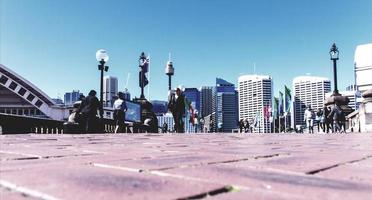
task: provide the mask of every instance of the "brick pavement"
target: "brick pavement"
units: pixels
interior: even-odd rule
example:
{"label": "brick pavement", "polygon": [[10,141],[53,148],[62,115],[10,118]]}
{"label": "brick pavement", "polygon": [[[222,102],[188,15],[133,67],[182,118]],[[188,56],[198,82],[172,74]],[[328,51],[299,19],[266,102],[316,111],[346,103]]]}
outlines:
{"label": "brick pavement", "polygon": [[354,134],[128,134],[53,135],[22,134],[18,135],[0,135],[0,199],[90,199],[200,199],[204,198],[215,199],[372,199],[372,134]]}

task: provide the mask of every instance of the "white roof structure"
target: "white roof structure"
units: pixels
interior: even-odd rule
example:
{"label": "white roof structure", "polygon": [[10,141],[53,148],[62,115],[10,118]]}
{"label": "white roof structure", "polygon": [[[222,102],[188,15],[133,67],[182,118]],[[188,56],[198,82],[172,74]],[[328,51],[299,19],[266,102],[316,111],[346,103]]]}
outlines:
{"label": "white roof structure", "polygon": [[297,76],[299,77],[295,77],[293,80],[293,83],[306,82],[315,82],[330,81],[329,79],[324,77],[310,76]]}
{"label": "white roof structure", "polygon": [[356,48],[354,57],[355,67],[356,69],[366,67],[372,67],[372,43],[368,43],[370,44],[358,45]]}
{"label": "white roof structure", "polygon": [[238,78],[238,82],[239,82],[250,80],[258,80],[267,79],[271,79],[271,77],[266,75],[259,75],[253,74],[255,75],[243,75]]}

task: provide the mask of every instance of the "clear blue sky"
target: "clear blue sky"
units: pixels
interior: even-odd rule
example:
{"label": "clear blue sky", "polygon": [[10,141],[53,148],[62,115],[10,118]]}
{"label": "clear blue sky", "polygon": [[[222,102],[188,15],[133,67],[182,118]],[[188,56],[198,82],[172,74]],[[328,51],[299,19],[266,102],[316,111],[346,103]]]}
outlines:
{"label": "clear blue sky", "polygon": [[166,99],[167,91],[167,78],[163,72],[168,58],[168,52],[172,52],[175,71],[173,86],[182,84],[187,87],[196,87],[214,85],[216,77],[220,77],[236,84],[239,75],[253,73],[253,63],[256,63],[256,73],[273,76],[276,96],[279,89],[284,90],[284,84],[291,85],[293,77],[308,74],[332,78],[332,67],[328,52],[331,45],[335,41],[340,50],[340,58],[338,68],[340,90],[354,82],[353,69],[355,45],[372,42],[372,0],[315,0],[311,1],[299,0],[158,0],[121,0],[113,1],[91,0],[0,0],[0,62],[26,78],[52,97],[61,96],[66,92],[78,89],[85,93],[92,89],[99,89],[99,73],[94,53],[101,48],[106,49],[110,57],[108,64],[111,68],[107,74],[119,77],[119,89],[124,90],[127,74],[132,73],[128,87],[133,96],[139,96],[140,92],[138,85],[138,57],[142,51],[151,55],[151,99]]}

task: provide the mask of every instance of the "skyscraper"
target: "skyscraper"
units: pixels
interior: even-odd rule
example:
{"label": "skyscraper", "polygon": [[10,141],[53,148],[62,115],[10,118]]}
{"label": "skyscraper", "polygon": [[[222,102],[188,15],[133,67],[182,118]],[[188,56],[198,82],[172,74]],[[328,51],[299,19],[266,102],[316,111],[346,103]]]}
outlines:
{"label": "skyscraper", "polygon": [[200,117],[204,117],[203,118],[212,113],[212,105],[213,91],[213,87],[211,86],[204,86],[200,88],[200,108],[199,113]]}
{"label": "skyscraper", "polygon": [[237,123],[238,121],[236,113],[238,109],[236,103],[236,96],[235,85],[220,78],[216,78],[216,86],[214,90],[214,94],[212,100],[213,104],[212,111],[215,120],[214,125],[217,129],[221,127],[223,132],[232,132],[232,128],[233,129],[237,128]]}
{"label": "skyscraper", "polygon": [[293,79],[294,104],[294,108],[292,114],[292,126],[301,125],[305,124],[303,120],[304,118],[304,112],[307,106],[311,106],[313,110],[324,107],[324,102],[326,93],[331,91],[331,81],[327,78],[311,76],[300,76]]}
{"label": "skyscraper", "polygon": [[271,108],[273,93],[273,81],[270,76],[256,75],[243,75],[238,78],[239,102],[239,120],[241,119],[245,120],[247,119],[251,122],[254,127],[253,131],[256,132],[265,132],[263,133],[271,132],[271,125],[269,120],[269,116],[265,115],[265,107],[267,111],[270,106]]}
{"label": "skyscraper", "polygon": [[354,59],[355,65],[355,81],[359,91],[363,92],[369,89],[372,89],[372,78],[371,80],[372,72],[372,43],[361,45],[360,45],[356,47]]}
{"label": "skyscraper", "polygon": [[64,104],[68,106],[68,105],[72,105],[75,102],[79,100],[79,97],[82,93],[81,94],[79,90],[74,90],[71,92],[66,92],[64,95]]}
{"label": "skyscraper", "polygon": [[104,77],[103,86],[103,98],[104,106],[109,107],[111,107],[113,104],[113,96],[117,95],[118,91],[118,81],[116,77],[110,76],[106,76]]}

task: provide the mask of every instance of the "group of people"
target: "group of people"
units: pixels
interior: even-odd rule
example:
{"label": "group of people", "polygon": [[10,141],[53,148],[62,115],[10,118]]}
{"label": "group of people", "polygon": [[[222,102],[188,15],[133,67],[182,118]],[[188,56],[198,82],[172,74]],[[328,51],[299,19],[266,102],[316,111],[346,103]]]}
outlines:
{"label": "group of people", "polygon": [[250,124],[248,118],[244,120],[242,119],[238,122],[238,126],[239,126],[240,133],[244,133],[242,132],[246,133],[251,132],[252,134],[253,130],[252,131],[253,127]]}
{"label": "group of people", "polygon": [[308,129],[309,133],[314,133],[314,126],[318,126],[317,127],[318,132],[320,132],[321,128],[324,133],[329,133],[330,131],[334,133],[339,132],[345,132],[345,124],[346,120],[345,115],[339,105],[336,104],[336,105],[332,107],[332,109],[328,107],[325,107],[322,109],[319,108],[316,112],[312,110],[310,106],[308,106],[304,113],[304,120]]}
{"label": "group of people", "polygon": [[[100,124],[99,120],[97,116],[97,111],[99,110],[101,115],[103,115],[103,109],[96,95],[97,94],[95,90],[91,90],[86,98],[84,95],[79,96],[79,101],[74,103],[74,108],[68,119],[68,124],[77,124],[78,126],[79,132],[84,133],[92,133],[101,131]],[[115,134],[120,132],[125,131],[125,113],[127,109],[126,103],[124,99],[124,94],[120,91],[113,105],[114,111],[114,119],[116,127],[115,128]]]}

